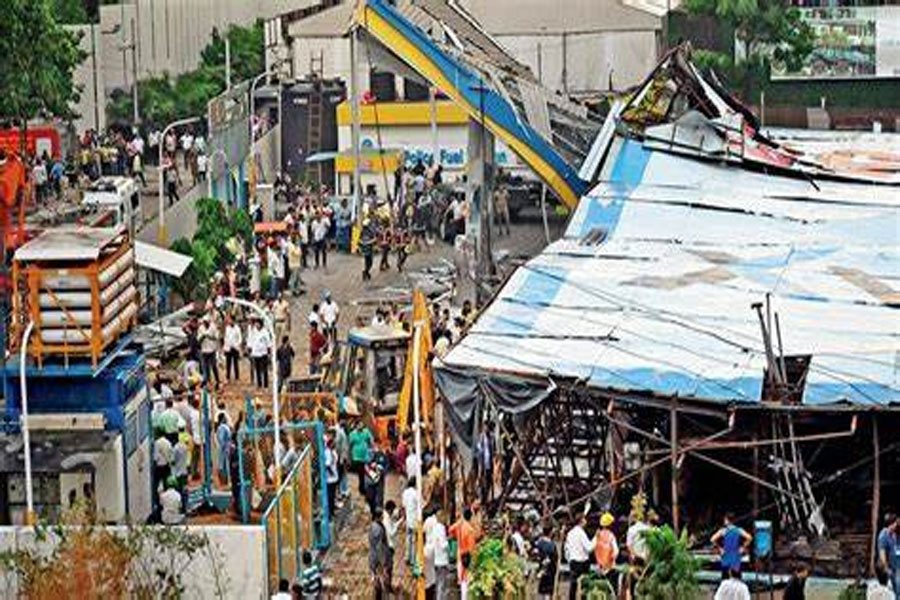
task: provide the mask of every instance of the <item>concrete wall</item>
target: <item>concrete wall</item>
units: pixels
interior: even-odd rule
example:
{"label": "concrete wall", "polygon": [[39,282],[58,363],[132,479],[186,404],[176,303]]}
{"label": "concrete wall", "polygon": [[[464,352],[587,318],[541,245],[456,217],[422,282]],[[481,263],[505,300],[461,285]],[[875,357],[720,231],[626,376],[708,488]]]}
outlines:
{"label": "concrete wall", "polygon": [[567,91],[571,94],[587,93],[611,90],[622,90],[640,83],[656,64],[658,32],[651,30],[641,31],[609,31],[588,33],[558,34],[498,34],[493,36],[519,61],[527,65],[546,87],[555,91]]}
{"label": "concrete wall", "polygon": [[[204,534],[209,538],[211,552],[200,552],[182,571],[182,580],[186,587],[185,598],[202,599],[217,597],[217,583],[213,573],[215,564],[223,575],[218,584],[224,591],[224,598],[239,600],[268,598],[266,575],[265,550],[265,532],[261,526],[198,526],[187,528],[191,532]],[[40,547],[31,528],[19,527],[0,527],[0,552],[19,548]],[[9,598],[17,597],[15,581],[6,574],[0,576],[0,597]],[[217,558],[214,564],[209,554],[214,554]],[[125,532],[124,528],[119,527],[112,530]],[[141,560],[154,560],[150,556]]]}

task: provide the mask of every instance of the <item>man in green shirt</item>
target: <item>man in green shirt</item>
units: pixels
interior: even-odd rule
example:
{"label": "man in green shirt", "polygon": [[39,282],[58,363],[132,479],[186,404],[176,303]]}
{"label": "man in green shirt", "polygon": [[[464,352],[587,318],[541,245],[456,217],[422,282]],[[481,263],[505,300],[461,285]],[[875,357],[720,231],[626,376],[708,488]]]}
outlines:
{"label": "man in green shirt", "polygon": [[374,439],[371,432],[363,423],[359,423],[356,427],[349,435],[349,440],[351,464],[351,468],[357,475],[359,492],[364,495],[364,480],[365,466],[371,458],[371,451],[374,444]]}

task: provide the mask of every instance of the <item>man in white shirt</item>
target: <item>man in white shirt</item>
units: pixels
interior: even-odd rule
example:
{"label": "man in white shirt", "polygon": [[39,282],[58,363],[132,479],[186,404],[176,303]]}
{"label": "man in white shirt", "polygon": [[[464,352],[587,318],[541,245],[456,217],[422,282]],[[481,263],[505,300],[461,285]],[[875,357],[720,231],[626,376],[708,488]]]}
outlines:
{"label": "man in white shirt", "polygon": [[312,231],[315,263],[315,267],[318,268],[321,262],[322,268],[327,268],[327,242],[326,237],[330,227],[330,221],[325,214],[313,218],[312,225]]}
{"label": "man in white shirt", "polygon": [[205,153],[201,153],[197,155],[197,165],[198,181],[206,181],[206,176],[208,164],[208,158]]}
{"label": "man in white shirt", "polygon": [[161,493],[159,498],[161,509],[161,520],[163,524],[172,525],[182,524],[184,520],[184,515],[182,511],[182,500],[180,494],[174,486],[167,486],[165,490]]}
{"label": "man in white shirt", "polygon": [[584,528],[586,523],[586,516],[581,512],[576,522],[566,535],[564,549],[565,557],[569,564],[571,576],[569,599],[576,600],[577,580],[589,571],[595,542],[587,534]]}
{"label": "man in white shirt", "polygon": [[528,545],[524,535],[528,524],[522,516],[518,516],[515,521],[515,528],[510,537],[515,548],[517,554],[524,559],[527,559],[528,555]]}
{"label": "man in white shirt", "polygon": [[154,440],[153,445],[154,483],[157,487],[167,479],[170,473],[170,466],[173,456],[173,450],[172,445],[168,438],[164,436],[159,436]]}
{"label": "man in white shirt", "polygon": [[47,189],[48,175],[46,166],[42,160],[38,159],[32,170],[32,177],[34,184],[37,198],[40,202],[45,198]]}
{"label": "man in white shirt", "polygon": [[216,356],[218,351],[219,341],[219,335],[218,330],[211,318],[209,314],[204,316],[203,321],[198,331],[198,337],[200,342],[201,360],[201,368],[204,380],[207,384],[210,382],[211,376],[215,378],[217,388],[220,384],[220,378],[218,369]]}
{"label": "man in white shirt", "polygon": [[404,514],[406,522],[407,564],[413,566],[415,559],[415,529],[418,517],[419,496],[416,487],[416,477],[408,479],[407,486],[402,493],[401,500],[404,510]]}
{"label": "man in white shirt", "polygon": [[180,141],[183,154],[184,167],[186,171],[190,169],[190,159],[193,149],[193,145],[194,139],[191,133],[188,131],[183,134]]}
{"label": "man in white shirt", "polygon": [[733,569],[729,571],[729,578],[722,581],[715,594],[714,600],[751,600],[751,598],[748,586],[740,579],[740,572]]}
{"label": "man in white shirt", "polygon": [[280,338],[285,335],[289,335],[291,331],[290,306],[283,292],[280,292],[272,307],[272,311],[275,322],[276,332],[276,336]]}
{"label": "man in white shirt", "polygon": [[333,299],[330,291],[326,290],[324,293],[324,300],[320,307],[320,314],[322,318],[324,327],[324,333],[331,338],[332,342],[336,339],[337,333],[336,325],[340,312],[339,306]]}
{"label": "man in white shirt", "polygon": [[268,330],[264,328],[261,320],[257,319],[248,334],[248,344],[254,369],[257,387],[264,388],[268,388],[269,384],[269,365],[270,359],[269,354],[273,343],[270,337]]}
{"label": "man in white shirt", "polygon": [[290,275],[288,285],[292,294],[296,297],[302,293],[303,282],[301,278],[302,258],[302,251],[299,242],[299,236],[295,234],[288,239],[287,246],[288,266],[290,271]]}
{"label": "man in white shirt", "polygon": [[283,261],[281,256],[274,244],[270,244],[267,251],[267,266],[270,279],[270,298],[274,299],[283,288],[284,278],[285,274]]}
{"label": "man in white shirt", "polygon": [[143,155],[145,148],[145,143],[142,137],[139,132],[135,132],[135,134],[131,142],[133,148],[136,154]]}
{"label": "man in white shirt", "polygon": [[386,576],[388,589],[393,589],[392,584],[393,566],[395,553],[397,546],[397,537],[402,519],[397,518],[397,507],[394,501],[388,500],[385,504],[384,510],[382,516],[382,524],[385,530],[388,551],[387,572]]}
{"label": "man in white shirt", "polygon": [[[433,511],[426,519],[423,526],[425,541],[426,564],[434,565],[435,598],[446,598],[445,588],[449,571],[449,548],[446,528],[441,519],[441,511]],[[426,582],[428,578],[426,574]]]}
{"label": "man in white shirt", "polygon": [[407,479],[413,479],[418,476],[419,464],[419,459],[414,449],[411,449],[405,460],[405,471]]}
{"label": "man in white shirt", "polygon": [[239,369],[239,357],[243,338],[240,326],[234,322],[230,315],[226,319],[226,325],[224,334],[223,351],[225,355],[226,365],[226,377],[229,382],[233,371],[235,380],[240,380]]}
{"label": "man in white shirt", "polygon": [[645,537],[645,533],[651,529],[650,525],[643,520],[638,520],[630,526],[626,533],[626,546],[629,552],[629,556],[632,562],[636,562],[644,565],[649,557],[649,549]]}

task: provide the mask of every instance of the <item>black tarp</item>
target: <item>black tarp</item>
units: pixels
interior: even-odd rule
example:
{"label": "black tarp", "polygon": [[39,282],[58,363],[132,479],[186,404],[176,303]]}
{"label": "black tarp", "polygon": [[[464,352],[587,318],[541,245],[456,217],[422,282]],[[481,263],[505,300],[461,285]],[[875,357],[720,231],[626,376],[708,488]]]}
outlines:
{"label": "black tarp", "polygon": [[474,444],[477,439],[487,406],[507,415],[517,416],[529,412],[551,396],[556,387],[552,380],[537,380],[502,374],[484,372],[476,369],[461,369],[436,363],[434,372],[436,384],[445,401],[446,413],[460,456],[467,465],[471,464]]}

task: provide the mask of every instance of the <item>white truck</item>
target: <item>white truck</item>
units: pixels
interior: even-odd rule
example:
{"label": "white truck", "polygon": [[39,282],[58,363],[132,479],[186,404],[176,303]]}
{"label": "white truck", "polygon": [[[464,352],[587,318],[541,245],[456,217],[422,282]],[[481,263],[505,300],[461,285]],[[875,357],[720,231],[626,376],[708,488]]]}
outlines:
{"label": "white truck", "polygon": [[85,191],[82,201],[82,205],[87,213],[87,220],[91,226],[117,227],[122,226],[127,227],[133,237],[143,224],[143,215],[140,198],[140,189],[133,178],[118,176],[106,176],[99,179],[91,184]]}

